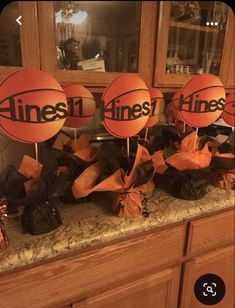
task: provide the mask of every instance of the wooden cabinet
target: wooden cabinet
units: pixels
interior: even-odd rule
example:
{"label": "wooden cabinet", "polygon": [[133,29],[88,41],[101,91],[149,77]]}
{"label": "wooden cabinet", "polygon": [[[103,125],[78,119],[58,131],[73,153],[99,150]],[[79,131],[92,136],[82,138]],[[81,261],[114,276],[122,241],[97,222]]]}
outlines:
{"label": "wooden cabinet", "polygon": [[[40,68],[40,58],[39,41],[37,17],[37,8],[36,1],[20,1],[10,3],[5,7],[1,13],[0,28],[0,43],[1,47],[0,66],[0,78],[4,77],[10,73],[22,68],[22,67],[29,68]],[[17,24],[16,17],[22,16],[21,21],[22,25]]]}
{"label": "wooden cabinet", "polygon": [[[137,71],[149,86],[152,84],[152,80],[155,42],[157,1],[132,2],[131,7],[127,7],[128,3],[122,2],[119,5],[107,2],[87,4],[90,7],[85,7],[88,15],[86,20],[82,25],[68,24],[61,22],[56,22],[55,13],[67,10],[66,4],[71,6],[69,1],[62,2],[65,7],[57,8],[59,2],[53,1],[38,1],[38,7],[39,29],[40,36],[41,64],[42,69],[48,71],[59,81],[64,83],[77,81],[81,84],[92,87],[103,87],[117,76],[121,74],[120,71],[129,71],[133,69],[133,72]],[[72,65],[68,70],[65,65],[64,69],[58,68],[58,58],[56,52],[56,46],[60,48],[61,38],[67,39],[71,36],[75,36],[77,40],[81,40],[76,48],[81,50],[97,41],[99,46],[104,45],[110,67],[114,56],[117,58],[117,65],[112,65],[109,72],[105,67],[105,72],[84,70],[84,66],[82,66],[83,71],[72,69]],[[131,11],[135,11],[137,6],[140,6],[140,19]],[[129,61],[136,62],[136,68],[132,68],[127,65]],[[121,61],[126,62],[126,67],[121,67]],[[82,56],[78,53],[78,58],[84,58],[84,49]],[[74,1],[72,5],[76,6],[77,1]],[[128,9],[129,15],[125,16]],[[60,33],[57,32],[60,26]],[[99,57],[99,50],[96,55]],[[81,10],[82,2],[79,6]],[[131,31],[130,27],[135,27]],[[128,57],[124,58],[128,52]],[[133,26],[131,22],[133,19]]]}
{"label": "wooden cabinet", "polygon": [[135,235],[77,253],[76,252],[8,273],[0,274],[0,302],[3,307],[32,307],[36,308],[47,307],[100,308],[108,307],[117,308],[156,308],[204,308],[196,298],[194,294],[194,284],[200,276],[209,273],[219,275],[223,280],[226,287],[226,292],[222,301],[215,307],[222,308],[233,308],[234,292],[234,211],[230,209],[201,218]]}
{"label": "wooden cabinet", "polygon": [[[234,92],[235,84],[235,35],[234,30],[231,34],[231,39],[232,43],[231,52],[228,62],[229,62],[229,68],[227,74],[228,79],[227,80],[226,87],[233,90]],[[230,13],[233,17],[233,18],[230,18],[230,20],[231,26],[230,24],[231,29],[234,29],[235,25],[234,23],[234,15],[231,14],[233,14],[232,12]]]}
{"label": "wooden cabinet", "polygon": [[[185,84],[193,75],[208,72],[218,74],[227,89],[232,89],[234,85],[234,15],[231,9],[223,2],[214,1],[196,2],[191,5],[186,1],[183,5],[176,1],[135,1],[131,2],[119,1],[119,4],[110,2],[98,2],[94,3],[74,1],[20,1],[12,3],[5,7],[0,19],[0,45],[3,51],[0,56],[0,78],[23,67],[40,68],[52,74],[59,82],[64,83],[78,82],[98,92],[103,92],[103,88],[112,80],[124,72],[138,73],[148,86],[159,87],[164,92],[173,90]],[[80,61],[73,61],[78,69],[68,68],[66,63],[63,67],[58,64],[65,51],[60,48],[69,39],[73,39],[73,35],[76,39]],[[73,18],[71,22],[65,18],[73,8],[75,13],[80,13],[77,17],[79,22]],[[102,64],[95,72],[94,62],[85,61],[97,58]],[[22,26],[18,25],[14,19],[21,15]],[[87,14],[87,20],[83,21],[83,14]],[[211,26],[208,22],[219,23]],[[88,9],[83,11],[87,5]]]}
{"label": "wooden cabinet", "polygon": [[176,266],[148,276],[138,279],[127,284],[124,284],[119,287],[84,300],[72,304],[72,308],[101,308],[106,307],[119,308],[123,307],[134,308],[173,308],[177,307],[179,283],[180,277],[180,266]]}
{"label": "wooden cabinet", "polygon": [[189,234],[187,246],[187,255],[194,256],[216,248],[234,243],[234,210],[230,210],[220,214],[196,220],[189,223]]}
{"label": "wooden cabinet", "polygon": [[219,76],[224,85],[227,85],[228,74],[230,67],[230,59],[234,38],[234,15],[231,9],[225,3],[209,1],[203,2],[195,2],[189,5],[189,2],[182,3],[178,1],[161,1],[159,8],[158,31],[156,43],[156,60],[154,80],[154,86],[163,87],[181,87],[191,79],[195,75],[203,73],[211,73]]}
{"label": "wooden cabinet", "polygon": [[[138,235],[93,249],[86,252],[75,253],[72,255],[43,263],[28,269],[1,276],[0,283],[0,303],[5,307],[17,308],[18,307],[49,307],[53,306],[60,307],[71,304],[77,300],[80,302],[85,298],[90,298],[96,293],[100,294],[111,288],[118,291],[119,286],[127,285],[131,281],[136,281],[137,284],[136,289],[132,283],[131,286],[133,292],[137,292],[138,285],[143,285],[146,290],[148,286],[153,286],[159,284],[159,294],[165,294],[167,287],[172,294],[177,294],[178,269],[171,268],[180,263],[183,256],[183,250],[185,234],[185,225],[181,225],[152,232],[148,232]],[[155,276],[141,280],[144,277],[154,272],[154,273],[160,273]],[[170,269],[161,273],[162,268]],[[121,296],[125,297],[124,290]]]}
{"label": "wooden cabinet", "polygon": [[224,248],[212,251],[212,252],[201,255],[203,256],[195,257],[193,260],[186,262],[185,266],[183,282],[183,286],[181,302],[180,308],[200,308],[206,306],[199,302],[196,298],[194,294],[194,289],[195,281],[202,275],[210,273],[215,274],[222,278],[225,284],[226,288],[225,296],[215,307],[222,308],[233,308],[234,300],[234,246],[229,246]]}

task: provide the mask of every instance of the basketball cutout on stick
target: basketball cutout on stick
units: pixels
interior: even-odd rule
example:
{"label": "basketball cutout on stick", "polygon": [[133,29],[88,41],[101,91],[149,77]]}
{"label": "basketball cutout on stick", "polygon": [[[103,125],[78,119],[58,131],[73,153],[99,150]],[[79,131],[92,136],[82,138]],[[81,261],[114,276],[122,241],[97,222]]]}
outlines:
{"label": "basketball cutout on stick", "polygon": [[170,109],[171,113],[171,114],[173,118],[183,122],[184,121],[180,113],[178,108],[179,108],[180,99],[180,95],[181,91],[179,90],[175,92],[172,98],[171,103]]}
{"label": "basketball cutout on stick", "polygon": [[147,128],[149,128],[157,124],[160,114],[163,113],[165,105],[164,99],[163,95],[159,89],[155,88],[150,88],[149,90],[151,101],[151,109],[149,117],[147,122],[145,126]]}
{"label": "basketball cutout on stick", "polygon": [[52,137],[60,130],[64,123],[67,112],[67,106],[66,97],[63,90],[57,81],[52,77],[46,73],[38,70],[24,69],[15,72],[0,82],[0,128],[8,136],[15,140],[27,143],[35,143],[44,141]]}
{"label": "basketball cutout on stick", "polygon": [[225,122],[229,125],[233,127],[235,126],[235,92],[234,92],[230,94],[229,94],[226,99],[226,103],[225,104],[224,109],[221,116]]}
{"label": "basketball cutout on stick", "polygon": [[101,108],[101,119],[105,128],[109,133],[118,138],[128,138],[134,136],[142,129],[143,129],[149,117],[151,109],[151,103],[149,91],[145,83],[137,74],[127,73],[113,80],[107,87],[102,97]]}
{"label": "basketball cutout on stick", "polygon": [[223,84],[217,76],[209,74],[202,74],[192,78],[183,88],[181,91],[180,97],[179,110],[183,120],[185,122],[189,125],[198,128],[207,126],[213,123],[221,114],[223,110],[225,103],[225,90]]}
{"label": "basketball cutout on stick", "polygon": [[73,128],[76,128],[90,124],[94,115],[95,115],[96,107],[94,98],[90,91],[84,87],[80,85],[76,84],[70,84],[72,85],[63,86],[64,91],[67,99],[68,109],[68,115],[64,124],[65,126]]}

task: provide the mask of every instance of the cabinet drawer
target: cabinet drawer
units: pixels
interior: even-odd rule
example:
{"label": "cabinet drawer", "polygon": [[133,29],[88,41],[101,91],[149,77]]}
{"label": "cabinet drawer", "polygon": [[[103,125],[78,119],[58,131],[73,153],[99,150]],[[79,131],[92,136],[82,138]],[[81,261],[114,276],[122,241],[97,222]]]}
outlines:
{"label": "cabinet drawer", "polygon": [[192,255],[198,254],[214,248],[226,245],[234,242],[234,209],[226,212],[209,217],[190,222],[189,235],[187,249],[187,254]]}
{"label": "cabinet drawer", "polygon": [[0,276],[0,302],[3,307],[49,307],[54,306],[59,307],[69,304],[74,301],[79,300],[85,296],[119,283],[128,280],[132,277],[138,276],[156,269],[156,268],[168,265],[172,265],[179,262],[183,255],[183,251],[185,234],[185,225],[181,225],[157,231],[143,233],[138,236],[134,236],[128,239],[124,239],[99,248],[84,252],[75,254],[28,269]]}
{"label": "cabinet drawer", "polygon": [[157,308],[176,308],[177,306],[180,275],[180,266],[174,266],[176,267],[169,268],[160,272],[152,274],[148,276],[142,277],[126,284],[121,284],[117,287],[84,300],[72,304],[72,308],[105,308],[103,307],[121,308],[125,307],[132,308],[156,308],[156,302],[157,304]]}

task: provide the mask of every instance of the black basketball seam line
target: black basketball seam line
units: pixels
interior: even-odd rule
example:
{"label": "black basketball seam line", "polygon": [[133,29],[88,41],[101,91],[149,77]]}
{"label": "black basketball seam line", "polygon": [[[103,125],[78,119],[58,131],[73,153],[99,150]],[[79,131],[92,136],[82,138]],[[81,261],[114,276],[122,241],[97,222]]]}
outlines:
{"label": "black basketball seam line", "polygon": [[113,136],[117,136],[121,139],[131,138],[131,137],[135,136],[135,135],[128,137],[124,137],[120,135],[113,132],[113,130],[107,128],[106,124],[105,123],[104,121],[103,124],[108,132],[110,133],[110,132],[116,135]]}
{"label": "black basketball seam line", "polygon": [[[107,127],[104,121],[103,120],[103,125],[104,125],[106,130],[110,133],[111,130],[111,133],[114,133],[113,130],[107,128]],[[130,138],[138,134],[136,133],[135,135],[128,137],[124,137],[120,135],[115,133],[114,137],[115,135],[120,137],[122,139]],[[145,124],[146,125],[148,120],[147,120]],[[140,132],[144,127],[139,131]],[[120,122],[122,122],[121,120]]]}
{"label": "black basketball seam line", "polygon": [[[94,97],[78,96],[68,97],[66,96],[67,99],[79,98],[83,99],[81,98],[86,98],[91,99],[95,101]],[[65,95],[66,95],[66,94],[65,93]]]}
{"label": "black basketball seam line", "polygon": [[[14,140],[25,143],[31,144],[32,143],[36,143],[34,142],[29,142],[17,137],[16,137],[9,132],[7,131],[6,130],[2,125],[0,122],[0,125],[1,129],[6,133],[4,134],[8,135],[12,136],[13,140]],[[47,140],[51,138],[51,137],[47,139],[45,140]],[[53,122],[55,121],[51,121],[51,123]],[[54,136],[53,134],[52,138]],[[39,141],[42,142],[44,141]]]}
{"label": "black basketball seam line", "polygon": [[23,139],[17,138],[10,133],[6,131],[6,130],[1,124],[0,122],[0,126],[3,132],[5,132],[6,136],[10,135],[11,136],[13,137],[13,141],[14,140],[25,143],[31,143],[29,142],[25,142]]}
{"label": "black basketball seam line", "polygon": [[22,94],[34,92],[41,91],[51,91],[63,93],[65,95],[64,91],[59,90],[55,89],[48,88],[45,88],[41,89],[34,89],[21,92],[17,93],[14,93],[14,95],[11,95],[7,97],[0,101],[0,105],[1,104],[5,101],[11,97],[14,97]]}
{"label": "black basketball seam line", "polygon": [[149,90],[147,89],[133,89],[135,90],[131,90],[121,94],[118,96],[110,100],[105,106],[106,107],[113,101],[117,99],[118,98],[119,98],[124,95],[134,92],[141,91],[148,91],[149,93]]}
{"label": "black basketball seam line", "polygon": [[156,99],[163,99],[164,101],[164,97],[151,97],[151,100]]}
{"label": "black basketball seam line", "polygon": [[15,74],[22,71],[24,69],[19,69],[21,70],[18,70],[14,72],[6,77],[4,78],[6,79],[2,80],[1,85],[0,83],[0,88],[4,82],[9,78]]}
{"label": "black basketball seam line", "polygon": [[178,107],[177,107],[173,104],[172,103],[172,107],[179,111]]}
{"label": "black basketball seam line", "polygon": [[70,117],[75,118],[82,118],[93,117],[95,114],[83,116],[73,116],[68,114],[66,119]]}
{"label": "black basketball seam line", "polygon": [[0,113],[0,118],[3,117],[3,118],[11,121],[12,122],[16,122],[27,123],[40,124],[44,124],[50,122],[54,122],[59,121],[65,119],[66,119],[66,117],[61,119],[58,119],[50,121],[51,120],[42,122],[40,121],[41,122],[35,121],[29,121],[19,120],[17,119],[13,121],[14,120],[10,120],[12,119],[5,116]]}
{"label": "black basketball seam line", "polygon": [[[197,126],[193,125],[190,123],[186,121],[185,120],[184,116],[182,115],[182,111],[179,110],[180,114],[184,121],[182,121],[193,127],[197,127],[198,128]],[[212,86],[208,87],[205,88],[199,90],[201,91],[202,90],[203,90],[216,87],[221,87],[225,88],[222,86]],[[197,91],[190,94],[190,95],[184,98],[186,99],[191,95],[192,95],[199,92],[200,91]],[[182,89],[182,90],[180,94],[184,91],[183,90],[185,87]],[[186,86],[191,80],[185,85]],[[200,112],[196,112],[198,113],[196,114],[200,113]],[[205,112],[201,112],[202,113],[203,113]],[[208,126],[207,124],[206,126]]]}
{"label": "black basketball seam line", "polygon": [[[192,124],[187,121],[185,121],[185,119],[181,112],[180,111],[181,118],[182,116],[183,122],[184,122],[188,125],[192,126],[193,127],[200,128],[201,127],[205,127],[209,125],[201,126],[196,126]],[[213,123],[216,119],[212,122]],[[203,113],[202,111],[201,113]]]}
{"label": "black basketball seam line", "polygon": [[[181,94],[185,88],[193,79],[192,77],[184,86],[180,91],[179,95],[180,94]],[[224,86],[219,86],[222,87]]]}
{"label": "black basketball seam line", "polygon": [[[69,86],[74,85],[74,83],[72,83],[65,85],[66,86],[61,85],[63,89]],[[91,94],[93,99],[95,100],[93,95],[92,94],[88,89],[84,87],[84,89],[88,90]],[[83,97],[86,98],[92,98],[90,97]],[[80,84],[80,86],[81,86],[81,85]],[[66,94],[65,93],[65,95],[66,95]],[[69,96],[69,98],[70,98],[70,97]]]}
{"label": "black basketball seam line", "polygon": [[[13,140],[14,140],[25,143],[30,144],[35,143],[39,143],[37,142],[29,142],[24,140],[20,138],[16,138],[15,136],[8,132],[6,130],[1,124],[0,122],[1,129],[5,132],[5,133],[8,137],[8,135],[12,136]],[[45,140],[47,140],[51,138],[51,137],[47,139]],[[39,141],[42,142],[44,141]],[[53,122],[52,120],[51,122]]]}
{"label": "black basketball seam line", "polygon": [[[115,120],[118,122],[129,121],[136,120],[136,119],[124,119],[120,120]],[[151,117],[160,116],[161,114],[162,113],[157,114],[159,113],[153,115],[149,115],[149,119]],[[114,120],[114,119],[107,117],[103,117],[106,119],[110,120]],[[141,117],[137,118],[137,120],[142,117],[140,116]]]}
{"label": "black basketball seam line", "polygon": [[[195,92],[190,93],[187,97],[183,98],[186,99],[191,95],[195,95],[194,94],[202,91],[205,90],[212,88],[218,88],[219,87],[224,88],[224,86],[208,86],[210,87],[206,87]],[[182,92],[179,94],[181,95],[183,91],[182,89]],[[180,100],[180,95],[179,98]]]}
{"label": "black basketball seam line", "polygon": [[235,116],[235,113],[230,113],[224,109],[222,113],[224,113],[224,112],[230,115]]}
{"label": "black basketball seam line", "polygon": [[172,103],[177,100],[179,100],[179,97],[172,99],[171,102]]}
{"label": "black basketball seam line", "polygon": [[[178,111],[180,110],[173,104],[172,103],[172,107]],[[225,103],[225,107],[226,105],[227,104],[227,105],[230,104],[230,103],[231,102],[227,103]],[[224,108],[223,111],[224,112],[228,113]],[[235,101],[232,101],[231,103],[235,102]],[[173,102],[173,101],[172,100],[172,102]]]}
{"label": "black basketball seam line", "polygon": [[115,81],[122,76],[123,76],[122,74],[121,76],[117,76],[115,79],[110,82],[104,91],[102,95],[101,101],[102,100],[107,91],[114,82]]}
{"label": "black basketball seam line", "polygon": [[[111,118],[107,117],[103,117],[106,119],[111,120],[118,122],[130,121],[137,120],[141,118],[143,117],[140,117],[136,119],[129,119],[115,120]],[[149,115],[148,119],[150,117]]]}
{"label": "black basketball seam line", "polygon": [[228,104],[235,103],[235,99],[234,101],[231,101],[227,102],[226,100],[226,104]]}

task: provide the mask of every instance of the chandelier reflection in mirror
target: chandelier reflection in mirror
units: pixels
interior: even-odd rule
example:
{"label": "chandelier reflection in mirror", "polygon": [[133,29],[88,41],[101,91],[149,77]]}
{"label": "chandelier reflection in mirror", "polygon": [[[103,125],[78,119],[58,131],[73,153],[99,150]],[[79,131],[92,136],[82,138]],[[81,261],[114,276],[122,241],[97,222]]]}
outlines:
{"label": "chandelier reflection in mirror", "polygon": [[63,8],[56,12],[56,23],[61,23],[78,25],[84,22],[88,15],[86,11],[83,11],[78,8],[74,8],[73,4],[71,3],[65,8]]}

